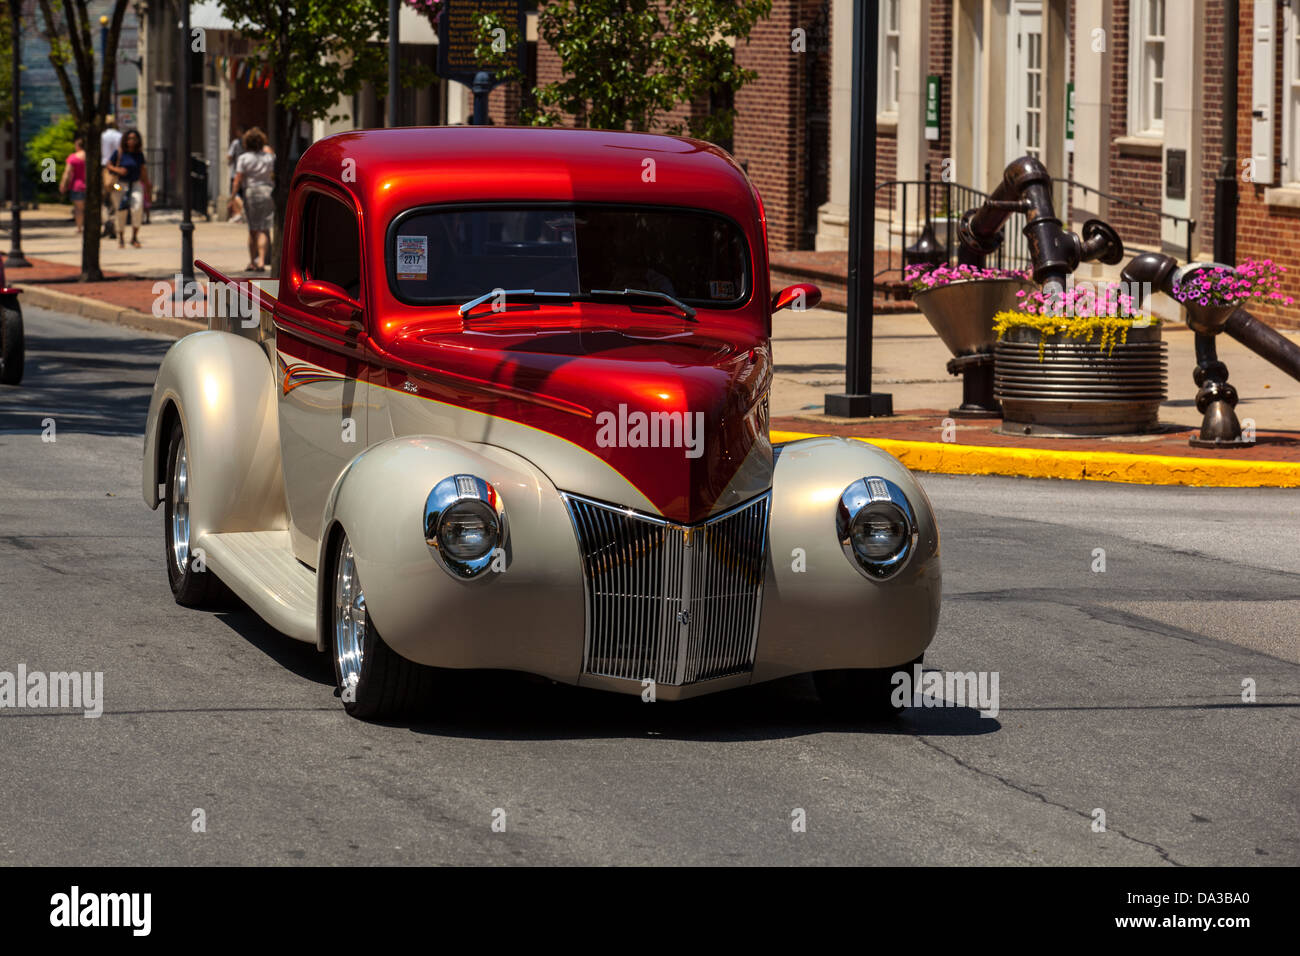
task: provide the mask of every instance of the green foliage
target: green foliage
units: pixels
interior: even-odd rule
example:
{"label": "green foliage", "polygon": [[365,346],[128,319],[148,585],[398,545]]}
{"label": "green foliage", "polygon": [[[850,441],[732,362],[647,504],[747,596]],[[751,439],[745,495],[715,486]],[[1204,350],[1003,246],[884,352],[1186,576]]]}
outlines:
{"label": "green foliage", "polygon": [[13,92],[11,88],[12,66],[12,30],[10,13],[7,4],[0,8],[0,125],[9,123],[12,115],[13,101]]}
{"label": "green foliage", "polygon": [[[771,14],[770,0],[543,0],[538,13],[538,34],[561,58],[562,80],[537,87],[525,96],[519,120],[531,125],[553,125],[568,113],[582,127],[649,131],[679,104],[691,103],[713,94],[732,94],[758,74],[736,66],[732,41],[746,40],[758,20]],[[664,124],[662,130],[674,134],[685,133],[719,143],[731,139],[735,109],[719,108],[686,123]],[[510,66],[512,47],[504,54],[491,50],[491,31],[499,26],[513,34],[513,24],[498,24],[492,16],[482,17],[480,41],[476,51],[482,62],[501,66],[501,76],[521,80],[516,67]]]}
{"label": "green foliage", "polygon": [[278,106],[296,121],[320,119],[338,120],[346,117],[333,112],[340,99],[358,92],[367,79],[383,85],[388,47],[382,42],[387,36],[387,5],[381,0],[221,0],[224,13],[252,44],[252,55],[268,62],[275,76]]}
{"label": "green foliage", "polygon": [[[76,135],[76,123],[69,115],[44,128],[28,139],[25,145],[25,158],[26,162],[25,179],[33,184],[36,197],[40,202],[60,201],[59,184],[63,174],[64,161],[73,150],[73,141]],[[53,181],[48,181],[42,176],[43,168],[49,168],[46,159],[53,159]]]}

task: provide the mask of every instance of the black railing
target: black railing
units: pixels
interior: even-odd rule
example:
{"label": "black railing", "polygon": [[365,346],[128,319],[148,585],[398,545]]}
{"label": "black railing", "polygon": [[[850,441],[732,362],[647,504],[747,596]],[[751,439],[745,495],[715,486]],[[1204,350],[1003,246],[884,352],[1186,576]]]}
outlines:
{"label": "black railing", "polygon": [[[887,232],[884,250],[877,244],[876,280],[895,272],[902,280],[907,264],[906,250],[923,234],[927,220],[926,190],[929,190],[929,220],[933,226],[935,240],[944,253],[949,264],[956,263],[960,245],[956,228],[964,211],[981,206],[989,195],[960,183],[930,180],[880,182],[876,187],[876,216],[878,224],[883,211],[886,215]],[[1014,212],[1005,225],[1003,244],[985,259],[985,267],[1008,269],[1032,269],[1027,242],[1023,234],[1024,214]],[[885,252],[884,268],[880,268],[880,252]],[[886,191],[882,201],[881,190]]]}
{"label": "black railing", "polygon": [[[883,250],[877,242],[876,280],[895,272],[901,281],[908,263],[907,250],[921,237],[927,222],[926,190],[929,190],[928,218],[934,229],[934,237],[950,265],[958,261],[959,245],[957,226],[963,213],[983,204],[989,194],[961,184],[928,179],[907,181],[891,180],[878,183],[875,190],[877,228],[884,213],[887,230]],[[985,267],[1007,269],[1032,269],[1032,260],[1023,231],[1025,220],[1024,213],[1014,212],[1004,225],[1004,240],[996,252],[985,258]],[[1109,202],[1150,215],[1158,222],[1162,219],[1181,224],[1186,230],[1185,261],[1192,262],[1196,220],[1167,213],[1136,200],[1126,199],[1068,179],[1054,178],[1055,183],[1101,197]],[[1145,250],[1126,245],[1126,252],[1132,255]],[[884,252],[883,269],[879,256]]]}
{"label": "black railing", "polygon": [[[1086,195],[1093,194],[1109,202],[1126,208],[1138,210],[1155,218],[1159,234],[1159,220],[1163,219],[1183,225],[1186,229],[1185,260],[1188,264],[1193,261],[1194,252],[1193,248],[1196,220],[1167,213],[1152,207],[1138,200],[1131,200],[1100,191],[1094,187],[1063,178],[1053,178],[1053,182],[1081,190]],[[1145,250],[1129,247],[1126,243],[1126,253],[1135,254]]]}

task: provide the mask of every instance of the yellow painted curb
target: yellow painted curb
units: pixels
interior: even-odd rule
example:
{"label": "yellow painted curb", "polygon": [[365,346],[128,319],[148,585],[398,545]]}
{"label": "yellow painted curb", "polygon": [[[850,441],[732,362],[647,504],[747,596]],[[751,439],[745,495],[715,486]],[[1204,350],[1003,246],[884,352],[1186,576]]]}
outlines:
{"label": "yellow painted curb", "polygon": [[[1163,485],[1230,487],[1300,487],[1300,465],[1288,462],[1232,460],[1131,454],[1100,451],[1088,452],[982,446],[853,437],[889,452],[914,471],[939,473],[1073,479]],[[771,431],[770,438],[775,444],[827,436],[803,432]]]}

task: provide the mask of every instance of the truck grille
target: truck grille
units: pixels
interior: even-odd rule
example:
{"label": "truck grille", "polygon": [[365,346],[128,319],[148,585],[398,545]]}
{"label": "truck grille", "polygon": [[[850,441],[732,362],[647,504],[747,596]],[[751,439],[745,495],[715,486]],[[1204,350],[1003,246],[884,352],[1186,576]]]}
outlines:
{"label": "truck grille", "polygon": [[583,563],[586,594],[586,632],[583,671],[588,674],[679,685],[748,672],[753,668],[765,567],[770,493],[698,525],[686,526],[566,493],[564,497],[573,522]]}

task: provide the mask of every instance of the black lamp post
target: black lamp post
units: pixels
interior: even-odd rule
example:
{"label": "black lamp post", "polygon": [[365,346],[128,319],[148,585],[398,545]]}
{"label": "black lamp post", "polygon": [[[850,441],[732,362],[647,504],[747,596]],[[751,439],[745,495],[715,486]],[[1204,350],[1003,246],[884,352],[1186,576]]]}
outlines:
{"label": "black lamp post", "polygon": [[389,0],[389,27],[387,124],[390,128],[399,126],[399,64],[400,42],[400,0]]}
{"label": "black lamp post", "polygon": [[877,70],[875,62],[878,48],[879,0],[855,0],[853,27],[849,234],[847,295],[846,392],[839,394],[826,394],[825,414],[840,417],[872,417],[893,415],[891,394],[871,391],[874,265],[874,194],[875,190]]}
{"label": "black lamp post", "polygon": [[198,294],[193,262],[193,241],[192,202],[193,196],[191,110],[192,56],[190,47],[191,37],[189,0],[181,0],[181,39],[180,50],[182,62],[182,131],[183,153],[182,196],[183,211],[180,225],[181,245],[180,283],[175,291],[175,298],[179,301],[187,301],[192,294]]}
{"label": "black lamp post", "polygon": [[13,156],[12,163],[13,191],[11,199],[11,247],[6,256],[5,264],[8,269],[31,267],[31,263],[24,256],[21,246],[21,184],[22,180],[21,161],[21,102],[20,91],[21,77],[20,0],[10,0],[12,48],[12,81],[13,99],[12,120]]}

